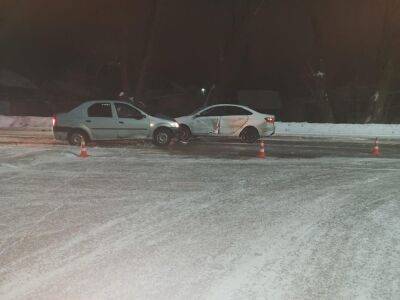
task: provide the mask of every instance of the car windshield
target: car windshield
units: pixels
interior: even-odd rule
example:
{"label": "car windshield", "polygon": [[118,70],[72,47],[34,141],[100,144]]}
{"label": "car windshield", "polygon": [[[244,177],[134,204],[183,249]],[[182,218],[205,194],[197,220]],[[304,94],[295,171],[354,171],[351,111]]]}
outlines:
{"label": "car windshield", "polygon": [[128,101],[127,102],[123,102],[121,103],[126,103],[141,111],[141,112],[149,115],[149,113],[145,110],[145,106],[142,102]]}

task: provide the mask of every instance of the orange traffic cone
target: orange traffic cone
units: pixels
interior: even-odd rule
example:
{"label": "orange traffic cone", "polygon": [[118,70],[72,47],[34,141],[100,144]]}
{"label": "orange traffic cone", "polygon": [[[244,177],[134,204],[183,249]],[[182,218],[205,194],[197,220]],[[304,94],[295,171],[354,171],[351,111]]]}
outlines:
{"label": "orange traffic cone", "polygon": [[79,156],[83,158],[87,158],[89,156],[86,145],[85,146],[85,142],[83,139],[81,142],[80,150],[80,154]]}
{"label": "orange traffic cone", "polygon": [[259,150],[257,156],[259,158],[264,159],[266,158],[265,147],[263,140],[262,142],[261,140]]}
{"label": "orange traffic cone", "polygon": [[375,156],[379,156],[380,154],[380,150],[378,142],[378,138],[376,138],[374,144],[374,146],[372,150],[372,155]]}

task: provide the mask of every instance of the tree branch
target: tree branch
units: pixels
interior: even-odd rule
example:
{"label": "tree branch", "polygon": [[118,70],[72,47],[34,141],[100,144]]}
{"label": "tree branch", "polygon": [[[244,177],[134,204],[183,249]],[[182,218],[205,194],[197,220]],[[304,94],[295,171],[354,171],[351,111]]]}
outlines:
{"label": "tree branch", "polygon": [[261,0],[259,4],[255,10],[253,14],[255,16],[258,14],[265,2],[265,0]]}

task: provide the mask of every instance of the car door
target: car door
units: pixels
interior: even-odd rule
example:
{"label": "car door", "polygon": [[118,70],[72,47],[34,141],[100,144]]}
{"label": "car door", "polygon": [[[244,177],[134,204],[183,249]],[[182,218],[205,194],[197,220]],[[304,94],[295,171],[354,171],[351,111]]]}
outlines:
{"label": "car door", "polygon": [[87,108],[86,117],[84,121],[85,125],[89,128],[94,139],[97,140],[110,140],[118,138],[118,128],[113,114],[112,107],[110,102],[99,102],[91,105]]}
{"label": "car door", "polygon": [[205,135],[218,136],[220,133],[220,124],[221,106],[216,106],[218,107],[213,107],[206,109],[202,111],[198,114],[194,116],[191,124],[191,128],[192,134],[197,135]]}
{"label": "car door", "polygon": [[129,104],[117,102],[115,104],[115,108],[118,119],[118,137],[122,139],[131,139],[144,138],[148,136],[149,132],[149,118],[140,111]]}
{"label": "car door", "polygon": [[221,130],[220,134],[223,136],[235,136],[239,135],[240,131],[245,127],[249,120],[249,119],[252,114],[251,112],[243,108],[236,106],[224,106],[223,114],[221,117]]}

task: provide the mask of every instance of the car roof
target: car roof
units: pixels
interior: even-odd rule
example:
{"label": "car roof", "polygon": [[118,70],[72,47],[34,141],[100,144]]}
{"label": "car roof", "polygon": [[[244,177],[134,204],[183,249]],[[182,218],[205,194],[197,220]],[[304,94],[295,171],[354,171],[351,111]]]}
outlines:
{"label": "car roof", "polygon": [[118,103],[125,104],[129,105],[143,113],[145,113],[144,111],[136,106],[132,103],[121,100],[109,100],[106,99],[102,100],[92,100],[86,101],[82,103],[74,109],[88,109],[91,105],[99,103],[110,103],[114,104]]}
{"label": "car roof", "polygon": [[132,106],[136,108],[136,106],[132,103],[121,100],[109,100],[105,99],[103,100],[91,100],[83,102],[80,106],[87,106],[98,103],[106,103],[104,102],[111,103],[118,103],[127,104]]}
{"label": "car roof", "polygon": [[124,101],[114,100],[103,99],[101,100],[91,100],[83,102],[82,104],[92,104],[96,103],[111,102],[115,103],[116,102],[122,102]]}
{"label": "car roof", "polygon": [[249,107],[243,105],[233,104],[213,104],[215,105],[211,105],[203,108],[202,110],[214,107],[226,106],[230,106],[239,107],[245,109],[247,109],[251,111],[255,111]]}
{"label": "car roof", "polygon": [[224,104],[218,104],[210,105],[210,107],[213,106],[233,106],[244,107],[246,106],[235,104],[231,104],[228,103]]}

